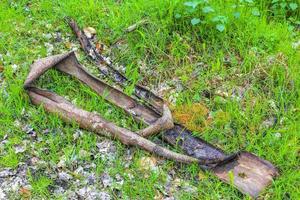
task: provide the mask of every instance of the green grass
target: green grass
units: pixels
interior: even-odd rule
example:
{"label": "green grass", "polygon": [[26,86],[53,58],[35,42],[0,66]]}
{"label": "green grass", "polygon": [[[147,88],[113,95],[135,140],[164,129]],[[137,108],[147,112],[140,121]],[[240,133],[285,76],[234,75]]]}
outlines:
{"label": "green grass", "polygon": [[[110,165],[100,158],[93,160],[89,157],[79,156],[81,150],[97,154],[96,142],[102,139],[86,130],[80,140],[73,141],[73,134],[79,127],[75,124],[66,124],[56,116],[45,112],[42,108],[33,106],[22,86],[33,60],[47,56],[47,49],[44,43],[51,43],[54,47],[53,54],[69,51],[65,40],[56,43],[53,38],[47,39],[44,34],[61,32],[63,37],[70,37],[70,43],[78,44],[70,29],[62,20],[64,16],[73,16],[82,27],[91,26],[97,30],[97,36],[100,41],[109,46],[121,38],[128,47],[121,49],[113,49],[114,61],[127,65],[126,73],[135,82],[140,82],[153,88],[164,82],[174,86],[174,77],[182,84],[183,90],[178,92],[175,106],[201,103],[206,106],[213,117],[212,122],[200,132],[195,132],[196,136],[203,138],[228,152],[239,150],[247,150],[271,162],[279,168],[281,174],[261,196],[267,199],[298,199],[300,195],[299,150],[299,87],[300,48],[293,48],[292,44],[300,40],[299,28],[295,23],[299,18],[299,11],[271,10],[270,1],[257,1],[256,7],[260,9],[260,16],[253,16],[251,8],[247,6],[236,8],[231,7],[235,1],[212,1],[211,5],[217,14],[229,17],[224,32],[219,32],[212,23],[193,25],[189,21],[194,17],[209,19],[214,16],[203,16],[198,13],[185,13],[184,1],[135,0],[121,1],[96,1],[63,0],[59,1],[33,0],[5,1],[0,1],[0,53],[3,58],[0,62],[0,66],[4,66],[4,71],[0,71],[0,139],[8,134],[8,141],[0,151],[0,169],[6,167],[16,168],[19,162],[24,162],[33,155],[49,163],[45,168],[53,173],[50,166],[58,163],[62,156],[66,156],[66,168],[71,171],[73,159],[79,159],[79,164],[86,162],[94,162],[97,166],[95,170],[96,175],[108,170],[110,175],[121,174],[124,178],[124,183],[121,189],[123,197],[134,198],[152,199],[163,186],[168,172],[174,168],[177,176],[197,188],[197,193],[191,193],[180,189],[175,195],[179,199],[248,199],[234,188],[221,182],[209,173],[203,172],[196,166],[177,165],[169,160],[161,164],[159,172],[150,174],[147,180],[140,175],[138,164],[140,158],[149,154],[139,149],[135,150],[133,162],[127,169],[123,165],[125,146],[116,141],[118,158]],[[107,119],[115,122],[119,125],[134,130],[140,129],[143,125],[135,122],[121,110],[107,103],[88,88],[76,80],[52,70],[41,77],[38,84],[70,99],[79,106],[91,111],[97,111]],[[38,175],[28,174],[35,198],[44,197],[59,198],[51,195],[49,188],[54,182],[45,171],[41,170]],[[23,153],[16,155],[13,148],[24,140],[30,140],[21,127],[27,124],[31,125],[41,139]],[[142,19],[149,22],[131,33],[123,34],[125,28]],[[97,74],[96,68],[88,62],[83,52],[78,50],[80,61],[92,71]],[[238,88],[247,88],[241,99],[231,97]],[[270,119],[276,119],[272,125],[267,127],[262,124]],[[240,19],[235,19],[231,14],[236,11],[240,12]],[[198,173],[204,173],[206,178],[197,181]],[[168,100],[172,92],[166,92],[163,97]],[[131,173],[135,177],[131,180],[126,173]],[[46,129],[51,131],[46,135],[41,132]],[[179,13],[183,16],[178,19],[174,17]],[[204,97],[206,93],[211,93],[210,98]],[[13,69],[13,65],[18,65],[17,71]],[[214,95],[222,91],[224,95]]]}

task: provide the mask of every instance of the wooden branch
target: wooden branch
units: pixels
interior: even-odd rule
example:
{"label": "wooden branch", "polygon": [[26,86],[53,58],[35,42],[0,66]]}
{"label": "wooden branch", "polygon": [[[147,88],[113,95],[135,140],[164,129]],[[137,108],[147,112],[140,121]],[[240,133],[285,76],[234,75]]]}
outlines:
{"label": "wooden branch", "polygon": [[152,142],[140,136],[135,133],[123,128],[117,126],[113,123],[105,120],[100,115],[77,108],[72,104],[62,97],[48,91],[39,89],[35,87],[27,87],[28,93],[33,103],[37,105],[41,105],[49,112],[58,114],[62,118],[67,122],[75,122],[79,124],[81,128],[93,131],[101,135],[114,138],[120,140],[123,144],[128,145],[136,146],[162,157],[179,162],[184,163],[189,163],[210,164],[216,163],[221,161],[218,159],[204,159],[202,160],[181,154],[171,151]]}
{"label": "wooden branch", "polygon": [[146,128],[138,132],[138,134],[144,137],[148,137],[149,136],[160,132],[166,130],[168,130],[174,127],[174,125],[172,115],[170,110],[166,104],[164,104],[163,107],[163,116],[159,118],[152,124],[151,124]]}
{"label": "wooden branch", "polygon": [[[102,74],[110,78],[116,83],[124,87],[132,84],[133,83],[113,67],[112,63],[108,62],[108,59],[99,53],[93,45],[92,41],[84,35],[83,31],[79,27],[74,19],[67,17],[66,16],[65,20],[73,31],[79,41],[84,52],[89,56],[90,60],[96,64]],[[163,99],[159,97],[144,87],[140,85],[136,84],[135,86],[134,95],[139,98],[145,101],[145,103],[153,109],[157,113],[161,114],[163,105],[164,103]],[[103,64],[107,66],[107,68],[103,68]]]}

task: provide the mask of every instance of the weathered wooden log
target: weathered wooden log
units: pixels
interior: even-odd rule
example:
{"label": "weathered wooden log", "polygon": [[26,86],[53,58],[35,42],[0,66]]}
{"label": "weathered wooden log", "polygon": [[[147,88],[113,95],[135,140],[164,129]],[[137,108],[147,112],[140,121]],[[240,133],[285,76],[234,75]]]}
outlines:
{"label": "weathered wooden log", "polygon": [[[131,114],[137,114],[133,112],[142,112],[146,113],[146,108],[142,105],[138,106],[138,102],[125,94],[106,84],[89,73],[79,64],[73,52],[70,53],[51,57],[38,61],[32,65],[31,70],[25,82],[24,86],[28,93],[33,103],[39,105],[43,105],[46,110],[53,113],[56,113],[67,122],[74,121],[78,123],[81,127],[95,132],[99,134],[103,134],[107,136],[111,136],[118,139],[124,144],[137,146],[162,157],[184,163],[190,163],[195,162],[202,165],[215,164],[223,161],[230,157],[225,157],[221,159],[217,158],[196,158],[173,152],[150,141],[139,135],[124,128],[119,127],[112,123],[103,119],[100,115],[86,111],[75,106],[62,97],[51,92],[37,88],[33,84],[36,79],[37,79],[50,68],[54,67],[60,71],[73,76],[85,83],[93,89],[99,94],[106,97],[105,98],[117,105],[122,105],[122,108]],[[157,117],[154,122],[150,124],[149,128],[144,129],[143,134],[149,134],[156,133],[166,128],[171,128],[174,126],[170,116],[170,111],[165,108],[165,115],[162,117]],[[107,95],[103,95],[105,91]]]}
{"label": "weathered wooden log", "polygon": [[203,169],[209,169],[218,177],[223,181],[233,183],[241,191],[254,197],[258,196],[261,190],[271,183],[273,179],[278,173],[277,169],[270,163],[254,155],[247,152],[242,152],[237,154],[227,155],[221,150],[206,142],[198,138],[193,137],[190,131],[178,124],[163,133],[162,137],[171,144],[176,145],[186,152],[187,156],[173,152],[158,146],[150,141],[128,130],[118,127],[111,123],[104,120],[98,115],[77,108],[63,98],[54,94],[37,88],[33,85],[36,79],[52,67],[76,78],[86,84],[108,101],[123,109],[137,120],[149,125],[154,124],[163,117],[156,112],[120,91],[106,84],[94,76],[88,73],[79,63],[74,53],[70,52],[38,60],[31,66],[31,70],[25,82],[24,86],[32,100],[36,104],[42,104],[48,111],[57,113],[67,121],[74,120],[83,128],[92,130],[100,134],[100,128],[105,131],[104,135],[115,137],[126,144],[136,145],[147,150],[169,159],[173,159],[179,162],[189,163],[190,162],[198,162]]}

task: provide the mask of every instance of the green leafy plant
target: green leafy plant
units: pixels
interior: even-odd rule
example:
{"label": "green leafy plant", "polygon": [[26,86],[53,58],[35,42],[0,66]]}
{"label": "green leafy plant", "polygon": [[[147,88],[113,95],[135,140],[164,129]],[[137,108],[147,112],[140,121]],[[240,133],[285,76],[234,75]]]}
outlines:
{"label": "green leafy plant", "polygon": [[179,19],[188,20],[192,26],[201,26],[207,28],[211,28],[216,30],[219,32],[224,32],[232,22],[241,18],[241,14],[245,13],[249,13],[255,17],[259,17],[263,15],[267,15],[268,17],[279,18],[277,19],[285,18],[297,25],[300,25],[299,16],[300,14],[299,3],[293,0],[243,0],[228,2],[223,4],[224,7],[220,6],[220,4],[212,1],[206,0],[196,0],[192,1],[187,1],[177,6],[184,8],[178,10],[175,14],[175,19]]}

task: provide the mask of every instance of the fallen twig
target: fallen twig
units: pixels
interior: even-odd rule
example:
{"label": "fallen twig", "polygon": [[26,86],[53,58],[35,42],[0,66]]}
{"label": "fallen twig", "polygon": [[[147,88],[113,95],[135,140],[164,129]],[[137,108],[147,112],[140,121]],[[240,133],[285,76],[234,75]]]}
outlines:
{"label": "fallen twig", "polygon": [[128,32],[133,32],[135,30],[140,26],[147,23],[148,21],[144,19],[142,20],[141,20],[131,25],[124,30],[125,32],[130,33]]}

